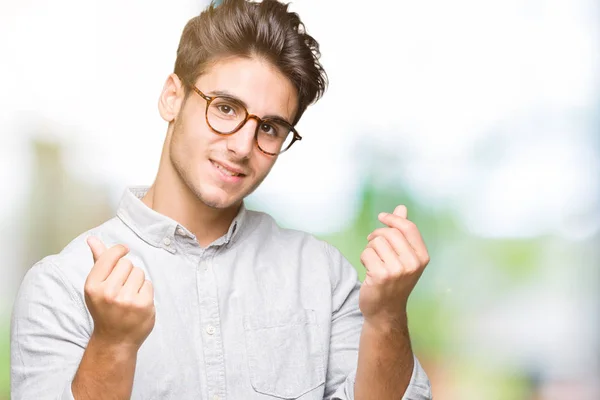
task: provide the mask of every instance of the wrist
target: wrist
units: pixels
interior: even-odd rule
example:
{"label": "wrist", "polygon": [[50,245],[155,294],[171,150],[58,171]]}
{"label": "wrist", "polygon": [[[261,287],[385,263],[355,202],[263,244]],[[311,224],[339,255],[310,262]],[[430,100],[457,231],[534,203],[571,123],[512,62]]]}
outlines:
{"label": "wrist", "polygon": [[139,349],[137,345],[123,341],[117,341],[105,338],[95,332],[91,336],[88,345],[88,350],[99,356],[108,357],[116,361],[123,360],[128,360],[137,357],[137,353]]}
{"label": "wrist", "polygon": [[363,326],[363,330],[365,330],[369,333],[386,336],[391,335],[396,335],[399,333],[406,334],[408,330],[408,321],[406,311],[393,316],[381,316],[369,318],[365,318]]}
{"label": "wrist", "polygon": [[87,400],[103,398],[120,399],[130,399],[137,360],[137,351],[138,347],[123,343],[116,343],[94,332],[91,336],[76,373],[71,383],[71,390],[74,398],[80,400]]}

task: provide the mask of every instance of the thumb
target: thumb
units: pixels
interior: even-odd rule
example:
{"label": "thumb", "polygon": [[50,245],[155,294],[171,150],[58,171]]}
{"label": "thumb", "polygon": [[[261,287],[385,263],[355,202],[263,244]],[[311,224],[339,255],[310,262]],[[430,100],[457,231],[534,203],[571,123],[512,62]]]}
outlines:
{"label": "thumb", "polygon": [[102,254],[105,250],[106,252],[106,247],[101,240],[93,236],[89,236],[87,240],[87,243],[90,248],[92,252],[93,258],[95,263]]}
{"label": "thumb", "polygon": [[407,207],[404,205],[398,205],[395,209],[393,213],[395,215],[401,217],[405,219],[407,218]]}

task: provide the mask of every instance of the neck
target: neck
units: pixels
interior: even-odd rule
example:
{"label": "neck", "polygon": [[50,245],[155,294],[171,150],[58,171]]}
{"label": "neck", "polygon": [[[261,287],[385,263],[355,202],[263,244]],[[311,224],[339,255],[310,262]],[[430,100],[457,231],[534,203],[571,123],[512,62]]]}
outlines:
{"label": "neck", "polygon": [[226,209],[219,209],[207,206],[188,188],[174,168],[168,156],[170,135],[167,134],[161,158],[157,175],[155,180],[142,200],[151,209],[174,220],[194,234],[200,246],[206,247],[219,238],[226,234],[233,220],[239,211],[242,202]]}

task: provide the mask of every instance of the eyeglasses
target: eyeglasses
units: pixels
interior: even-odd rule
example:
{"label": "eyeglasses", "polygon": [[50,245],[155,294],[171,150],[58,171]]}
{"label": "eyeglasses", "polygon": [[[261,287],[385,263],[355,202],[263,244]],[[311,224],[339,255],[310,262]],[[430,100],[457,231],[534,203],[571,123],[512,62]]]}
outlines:
{"label": "eyeglasses", "polygon": [[258,122],[255,133],[255,141],[260,151],[270,156],[276,156],[288,150],[297,141],[302,139],[293,126],[287,122],[278,118],[267,118],[263,119],[255,115],[249,113],[243,104],[238,100],[234,98],[226,96],[219,96],[211,97],[204,94],[194,85],[190,85],[192,89],[206,101],[206,109],[205,114],[206,122],[213,132],[222,135],[230,135],[235,133],[241,129],[249,119],[254,119]]}

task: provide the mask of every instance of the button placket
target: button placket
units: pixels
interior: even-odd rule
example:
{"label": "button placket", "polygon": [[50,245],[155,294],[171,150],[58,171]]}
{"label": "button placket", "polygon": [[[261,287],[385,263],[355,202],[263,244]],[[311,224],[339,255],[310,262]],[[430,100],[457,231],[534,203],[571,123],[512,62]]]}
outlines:
{"label": "button placket", "polygon": [[223,338],[221,337],[217,282],[212,266],[212,255],[204,255],[209,257],[203,259],[199,264],[197,272],[198,276],[197,285],[198,285],[199,319],[205,333],[202,347],[204,354],[204,358],[209,397],[209,399],[218,398],[223,400],[226,398],[220,396],[226,394],[225,379],[225,369],[223,347]]}
{"label": "button placket", "polygon": [[200,271],[204,273],[208,272],[209,267],[207,262],[205,261],[201,261],[200,266]]}

